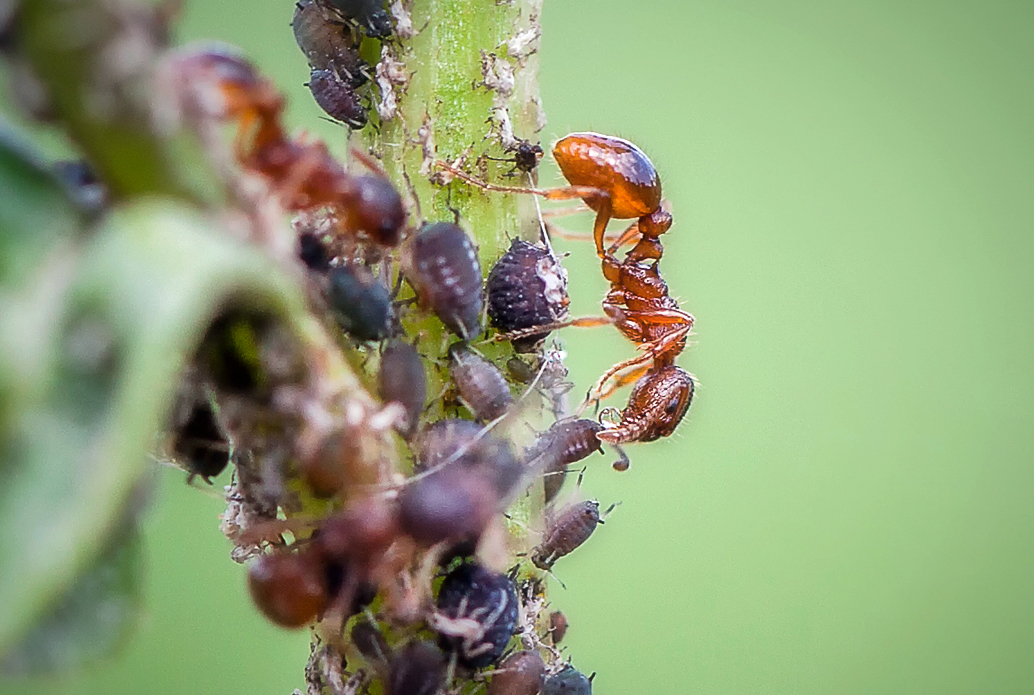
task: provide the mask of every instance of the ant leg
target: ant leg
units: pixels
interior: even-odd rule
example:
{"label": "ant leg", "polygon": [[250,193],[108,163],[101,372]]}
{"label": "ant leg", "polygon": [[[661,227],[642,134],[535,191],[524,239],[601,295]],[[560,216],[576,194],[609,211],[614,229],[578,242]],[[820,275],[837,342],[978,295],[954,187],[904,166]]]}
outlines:
{"label": "ant leg", "polygon": [[610,325],[614,322],[608,317],[602,317],[582,317],[536,326],[507,333],[501,333],[494,336],[493,341],[507,341],[549,332],[567,327],[594,327]]}
{"label": "ant leg", "polygon": [[606,257],[603,244],[603,240],[607,227],[612,215],[612,204],[610,196],[598,196],[596,200],[599,206],[594,224],[593,233],[596,245],[598,257],[602,259]]}
{"label": "ant leg", "polygon": [[581,203],[564,208],[560,208],[552,210],[543,211],[543,217],[549,218],[556,217],[567,216],[591,211],[591,209],[583,203]]}
{"label": "ant leg", "polygon": [[[651,365],[655,356],[648,351],[638,356],[617,364],[613,366],[601,376],[593,387],[587,394],[586,398],[580,409],[583,410],[592,402],[598,403],[601,399],[601,395],[608,380],[617,374],[641,365],[645,365],[644,373]],[[593,396],[594,393],[598,395]]]}
{"label": "ant leg", "polygon": [[542,189],[499,185],[486,182],[469,175],[461,170],[442,160],[436,160],[435,165],[449,172],[456,177],[470,184],[488,191],[529,194],[540,196],[548,200],[568,200],[578,198],[604,199],[609,197],[605,192],[597,188],[589,186],[569,186],[550,189]]}
{"label": "ant leg", "polygon": [[641,365],[624,374],[619,374],[609,386],[600,392],[597,400],[603,400],[607,398],[611,395],[618,389],[628,384],[636,381],[655,366],[650,362],[649,364]]}
{"label": "ant leg", "polygon": [[612,256],[624,245],[630,243],[636,239],[636,235],[640,234],[638,219],[625,229],[610,246],[607,250],[607,254]]}

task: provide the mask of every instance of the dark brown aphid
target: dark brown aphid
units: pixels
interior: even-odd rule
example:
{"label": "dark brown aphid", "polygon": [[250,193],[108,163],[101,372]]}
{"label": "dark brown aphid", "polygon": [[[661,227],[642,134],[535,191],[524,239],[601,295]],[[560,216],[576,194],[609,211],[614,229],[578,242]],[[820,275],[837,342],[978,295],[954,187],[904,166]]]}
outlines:
{"label": "dark brown aphid", "polygon": [[569,419],[556,422],[538,438],[525,454],[525,459],[529,465],[541,469],[544,475],[545,501],[549,502],[556,496],[563,484],[568,466],[582,460],[597,451],[602,451],[602,446],[596,434],[604,428],[598,422],[587,419]]}
{"label": "dark brown aphid", "polygon": [[392,304],[389,290],[364,267],[357,265],[344,265],[333,268],[328,274],[327,300],[341,328],[358,340],[379,341],[389,337],[392,325]]}
{"label": "dark brown aphid", "polygon": [[274,623],[284,628],[299,628],[315,620],[327,605],[328,595],[323,564],[318,556],[307,548],[299,551],[283,550],[259,557],[248,569],[248,584],[251,595],[256,605],[265,616]]}
{"label": "dark brown aphid", "polygon": [[397,402],[404,408],[406,415],[405,423],[400,427],[400,433],[407,437],[415,433],[426,399],[426,378],[422,358],[413,346],[405,342],[396,340],[389,343],[382,352],[378,378],[378,389],[381,399],[386,403]]}
{"label": "dark brown aphid", "polygon": [[474,563],[466,563],[459,566],[447,575],[440,588],[436,604],[437,610],[429,620],[429,625],[439,636],[441,645],[456,653],[460,663],[471,668],[479,668],[493,664],[500,658],[514,632],[519,612],[518,598],[514,584],[506,575],[494,573]]}
{"label": "dark brown aphid", "polygon": [[331,4],[339,10],[344,17],[355,22],[369,37],[384,39],[390,37],[394,31],[391,14],[385,7],[385,0],[328,0]]}
{"label": "dark brown aphid", "polygon": [[536,169],[543,156],[543,151],[541,147],[538,143],[532,143],[527,140],[520,140],[517,145],[512,150],[514,157],[514,165],[517,170],[526,173],[530,173]]}
{"label": "dark brown aphid", "polygon": [[549,634],[554,645],[559,644],[563,639],[568,629],[569,625],[565,615],[560,611],[553,611],[549,617]]}
{"label": "dark brown aphid", "polygon": [[[495,263],[488,276],[486,283],[489,317],[492,325],[504,334],[553,324],[566,318],[569,301],[567,290],[567,274],[555,257],[544,249],[515,238],[506,253]],[[542,333],[513,339],[512,343],[516,352],[534,352],[548,334],[548,330]]]}
{"label": "dark brown aphid", "polygon": [[465,340],[470,340],[482,332],[482,274],[475,247],[466,233],[456,224],[441,222],[422,227],[413,237],[403,256],[403,270],[406,278],[413,287],[423,305],[433,311],[450,330]]}
{"label": "dark brown aphid", "polygon": [[546,679],[543,690],[543,695],[592,695],[592,680],[568,664],[559,672]]}
{"label": "dark brown aphid", "polygon": [[416,445],[416,470],[425,471],[456,464],[471,470],[475,470],[492,480],[500,496],[506,496],[523,475],[523,467],[514,454],[509,442],[484,431],[476,422],[460,419],[443,419],[433,423],[422,432]]}
{"label": "dark brown aphid", "polygon": [[461,343],[450,346],[449,353],[451,359],[449,371],[465,404],[469,407],[477,419],[484,421],[493,420],[505,414],[514,401],[508,384],[502,374],[496,366]]}
{"label": "dark brown aphid", "polygon": [[620,421],[616,426],[603,429],[597,435],[601,441],[616,444],[631,441],[647,442],[668,436],[674,431],[690,407],[694,391],[694,382],[691,375],[677,366],[671,365],[648,373],[637,382],[630,396],[628,405],[621,413]]}
{"label": "dark brown aphid", "polygon": [[537,651],[531,650],[516,651],[501,662],[497,670],[493,672],[487,691],[487,695],[538,695],[543,687],[545,679],[545,665],[541,656]]}
{"label": "dark brown aphid", "polygon": [[296,4],[292,26],[297,44],[305,55],[311,68],[319,70],[334,70],[349,87],[358,88],[367,81],[368,66],[359,56],[359,45],[339,15],[317,0],[302,0]]}
{"label": "dark brown aphid", "polygon": [[321,525],[315,539],[315,546],[324,558],[336,561],[348,560],[361,568],[369,567],[394,543],[399,533],[399,516],[397,504],[392,500],[379,496],[367,496],[354,499],[341,511],[327,518]]}
{"label": "dark brown aphid", "polygon": [[328,69],[312,69],[307,85],[315,101],[328,116],[355,129],[362,129],[368,123],[368,115],[362,99],[347,77],[343,76],[334,68]]}
{"label": "dark brown aphid", "polygon": [[445,687],[447,659],[440,649],[428,642],[416,641],[408,644],[396,653],[391,660],[391,666],[385,689],[385,695],[436,695]]}
{"label": "dark brown aphid", "polygon": [[206,398],[199,398],[193,402],[185,422],[177,427],[173,440],[173,452],[176,459],[190,471],[189,482],[197,475],[211,485],[211,478],[219,475],[226,467],[230,460],[230,443],[219,425],[211,402]]}
{"label": "dark brown aphid", "polygon": [[322,273],[330,270],[330,253],[320,236],[314,232],[301,232],[298,237],[298,257],[306,267],[310,270]]}
{"label": "dark brown aphid", "polygon": [[445,541],[465,541],[479,538],[500,507],[500,500],[496,482],[484,471],[460,465],[448,465],[404,486],[399,494],[399,511],[401,528],[418,543],[429,546]]}
{"label": "dark brown aphid", "polygon": [[547,527],[542,541],[533,553],[532,560],[536,567],[543,570],[550,570],[557,560],[571,553],[588,539],[601,521],[598,502],[590,500],[569,504],[547,520]]}
{"label": "dark brown aphid", "polygon": [[358,464],[362,452],[354,432],[344,429],[329,432],[311,452],[306,452],[299,461],[299,472],[316,497],[327,498],[334,496],[345,487],[349,480],[350,474]]}

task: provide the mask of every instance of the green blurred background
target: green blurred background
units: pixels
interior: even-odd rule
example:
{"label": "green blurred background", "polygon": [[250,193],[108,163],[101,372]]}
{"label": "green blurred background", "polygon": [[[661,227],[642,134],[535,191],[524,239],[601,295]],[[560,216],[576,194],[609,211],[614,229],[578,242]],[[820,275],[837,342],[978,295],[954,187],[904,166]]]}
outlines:
{"label": "green blurred background", "polygon": [[[597,673],[597,693],[1034,693],[1034,403],[1031,396],[1034,348],[1034,4],[1013,2],[642,2],[546,0],[541,88],[548,117],[545,143],[571,130],[597,130],[634,139],[656,162],[677,218],[662,266],[674,294],[697,316],[697,342],[680,361],[701,378],[696,402],[674,438],[632,448],[632,470],[616,474],[598,457],[584,483],[584,494],[623,503],[588,544],[555,568],[568,587],[551,595],[573,624],[566,642],[577,666]],[[274,630],[249,608],[242,575],[217,527],[220,500],[184,486],[182,473],[167,470],[146,528],[150,566],[147,619],[124,657],[77,678],[6,688],[13,693],[288,693],[301,686],[308,636]],[[340,142],[343,131],[323,121],[302,86],[306,66],[290,35],[290,1],[189,0],[184,38],[214,37],[240,45],[293,95],[292,124]],[[580,388],[632,349],[613,330],[567,331],[571,368]],[[589,246],[568,244],[575,312],[595,313],[605,288]]]}

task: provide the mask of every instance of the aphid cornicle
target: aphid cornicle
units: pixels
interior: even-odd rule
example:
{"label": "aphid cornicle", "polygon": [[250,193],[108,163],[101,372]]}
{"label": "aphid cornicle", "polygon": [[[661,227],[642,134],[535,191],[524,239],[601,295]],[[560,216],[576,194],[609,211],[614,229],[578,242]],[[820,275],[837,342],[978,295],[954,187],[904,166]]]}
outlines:
{"label": "aphid cornicle", "polygon": [[439,635],[440,645],[456,653],[460,663],[470,668],[479,668],[493,664],[499,660],[515,630],[519,611],[518,598],[514,584],[506,575],[494,573],[475,563],[466,563],[460,565],[447,575],[440,588],[436,604],[436,611],[429,620],[429,626]]}
{"label": "aphid cornicle", "polygon": [[545,678],[545,665],[540,654],[534,650],[525,650],[515,652],[503,660],[492,674],[490,683],[487,690],[487,695],[538,695],[543,687]]}
{"label": "aphid cornicle", "polygon": [[482,332],[482,278],[480,265],[475,247],[466,233],[456,224],[441,222],[423,226],[412,238],[402,257],[404,275],[416,292],[423,306],[432,310],[448,329],[465,340],[470,340]]}
{"label": "aphid cornicle", "polygon": [[547,678],[543,688],[542,695],[592,695],[592,686],[591,679],[569,665],[557,673]]}
{"label": "aphid cornicle", "polygon": [[532,560],[535,566],[543,570],[550,570],[557,560],[569,554],[584,543],[592,534],[600,522],[599,504],[594,499],[569,504],[547,520],[547,527],[541,543],[535,549],[532,555]]}
{"label": "aphid cornicle", "polygon": [[508,384],[502,374],[496,366],[461,343],[450,346],[450,374],[458,389],[462,399],[478,419],[484,421],[493,420],[505,414],[514,401]]}
{"label": "aphid cornicle", "polygon": [[377,341],[385,339],[390,333],[392,322],[392,304],[389,290],[365,268],[357,265],[344,265],[333,268],[328,274],[327,299],[337,321],[345,331],[360,340]]}
{"label": "aphid cornicle", "polygon": [[426,377],[422,358],[416,349],[411,345],[402,341],[393,340],[384,348],[378,373],[378,390],[381,398],[385,403],[398,402],[405,410],[405,422],[399,426],[400,433],[405,437],[409,437],[416,431],[426,399]]}
{"label": "aphid cornicle", "polygon": [[[515,238],[509,248],[492,267],[486,282],[488,313],[491,325],[504,334],[555,323],[566,318],[569,301],[566,272],[554,256],[545,249]],[[516,352],[534,352],[550,331],[539,334],[512,339],[512,344]]]}
{"label": "aphid cornicle", "polygon": [[267,618],[279,626],[287,628],[299,628],[313,621],[324,610],[328,600],[328,588],[325,580],[323,563],[316,553],[307,548],[298,551],[282,550],[258,557],[248,568],[248,584],[251,595],[256,605]]}
{"label": "aphid cornicle", "polygon": [[416,641],[408,644],[393,655],[384,695],[435,695],[441,691],[446,682],[447,659],[440,649],[428,642]]}

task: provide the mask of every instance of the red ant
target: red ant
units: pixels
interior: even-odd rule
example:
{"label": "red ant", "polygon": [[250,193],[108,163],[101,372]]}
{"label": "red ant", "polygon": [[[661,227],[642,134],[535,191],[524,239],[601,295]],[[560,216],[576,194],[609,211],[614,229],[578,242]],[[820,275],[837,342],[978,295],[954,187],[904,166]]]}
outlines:
{"label": "red ant", "polygon": [[[276,186],[282,205],[289,210],[300,211],[327,207],[337,214],[347,229],[364,233],[375,242],[384,246],[393,246],[399,243],[405,222],[405,210],[398,192],[384,176],[351,176],[331,155],[323,142],[302,143],[289,138],[281,122],[286,100],[270,81],[260,75],[252,64],[238,56],[216,50],[201,50],[184,53],[176,58],[175,69],[178,83],[193,94],[195,108],[211,119],[236,122],[235,157],[244,169],[261,175]],[[354,153],[372,171],[380,169],[370,157]]]}
{"label": "red ant", "polygon": [[[687,411],[695,388],[692,376],[673,363],[684,348],[694,321],[693,315],[680,309],[660,274],[658,265],[664,250],[658,238],[670,228],[673,220],[662,201],[660,178],[653,164],[639,148],[624,139],[592,133],[573,133],[557,141],[552,153],[570,186],[552,189],[523,188],[490,184],[474,178],[441,161],[439,166],[469,183],[487,190],[538,195],[550,200],[581,198],[596,214],[593,235],[604,276],[612,285],[602,303],[607,319],[642,350],[640,355],[612,366],[595,384],[588,400],[597,402],[625,384],[636,382],[628,406],[620,414],[619,422],[597,433],[600,440],[614,444],[633,441],[650,441],[671,434]],[[637,218],[608,248],[603,245],[606,228],[611,219]],[[600,319],[579,319],[505,335],[506,340],[566,325],[602,325]],[[622,261],[614,255],[621,246],[638,240]]]}

